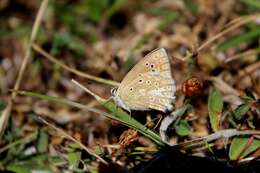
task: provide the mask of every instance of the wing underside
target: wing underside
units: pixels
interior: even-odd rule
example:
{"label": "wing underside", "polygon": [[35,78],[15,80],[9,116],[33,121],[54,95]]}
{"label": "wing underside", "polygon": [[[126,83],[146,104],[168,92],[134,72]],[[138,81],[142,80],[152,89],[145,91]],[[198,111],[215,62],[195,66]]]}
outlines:
{"label": "wing underside", "polygon": [[172,109],[172,104],[175,98],[174,94],[176,90],[174,80],[172,79],[170,65],[168,56],[165,49],[161,48],[154,51],[143,58],[126,76],[121,83],[117,91],[118,96],[128,105],[130,109],[137,110],[142,110],[153,109],[165,112]]}

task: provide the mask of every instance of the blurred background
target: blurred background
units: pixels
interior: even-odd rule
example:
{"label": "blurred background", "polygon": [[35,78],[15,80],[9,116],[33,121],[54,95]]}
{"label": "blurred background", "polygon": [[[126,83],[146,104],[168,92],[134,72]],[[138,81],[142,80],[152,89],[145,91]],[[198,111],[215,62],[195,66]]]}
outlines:
{"label": "blurred background", "polygon": [[[236,128],[243,130],[256,130],[260,128],[260,113],[259,109],[260,81],[259,41],[260,35],[260,2],[256,0],[144,0],[50,0],[42,15],[42,20],[34,43],[47,53],[69,67],[90,75],[119,82],[132,67],[144,56],[151,51],[159,47],[165,47],[171,59],[172,75],[176,82],[177,88],[175,108],[179,108],[188,102],[193,106],[193,110],[181,117],[177,124],[169,128],[170,143],[175,144],[213,133],[209,122],[208,99],[212,86],[221,92],[223,103],[220,129]],[[26,96],[17,96],[12,107],[11,114],[8,124],[0,141],[0,171],[29,172],[33,170],[44,170],[48,172],[67,172],[99,172],[99,163],[96,158],[88,154],[72,141],[64,138],[51,128],[37,121],[35,117],[40,116],[48,120],[93,150],[99,155],[129,169],[140,161],[149,159],[158,148],[151,140],[140,135],[128,147],[121,149],[119,143],[120,135],[129,128],[97,114],[76,109],[71,107]],[[20,68],[29,44],[33,25],[42,2],[38,0],[0,0],[0,111],[4,111],[11,94],[9,89],[13,88]],[[106,111],[96,100],[71,82],[72,77],[85,85],[93,92],[106,99],[111,96],[110,90],[113,86],[87,79],[65,69],[59,64],[51,62],[39,50],[31,49],[31,54],[21,82],[20,89],[52,96],[58,96]],[[133,117],[157,131],[160,120],[166,115],[156,112],[134,112]],[[224,143],[217,142],[212,145],[214,155],[219,158],[229,158]],[[204,145],[204,149],[189,150],[189,153],[206,156],[213,155]],[[208,40],[227,29],[231,30],[218,36],[216,40],[202,48],[200,46]],[[253,150],[242,157],[247,156],[254,151],[259,156],[260,141],[255,139]],[[194,78],[199,85],[192,83],[186,83],[189,78]],[[232,160],[242,159],[240,154]],[[247,143],[249,137],[242,140]],[[182,88],[188,87],[188,91]]]}

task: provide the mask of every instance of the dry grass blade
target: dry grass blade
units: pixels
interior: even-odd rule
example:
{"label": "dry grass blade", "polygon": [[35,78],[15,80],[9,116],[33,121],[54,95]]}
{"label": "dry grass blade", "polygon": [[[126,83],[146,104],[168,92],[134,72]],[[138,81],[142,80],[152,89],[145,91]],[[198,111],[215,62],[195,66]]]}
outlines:
{"label": "dry grass blade", "polygon": [[35,44],[32,45],[32,46],[35,51],[39,53],[52,62],[59,65],[60,66],[65,69],[79,76],[86,78],[90,80],[104,84],[110,85],[113,86],[117,86],[120,84],[114,81],[110,80],[109,80],[94,76],[87,74],[72,68],[63,63],[52,56],[42,49],[42,48]]}
{"label": "dry grass blade", "polygon": [[[14,87],[14,90],[19,90],[20,84],[25,71],[27,65],[29,61],[31,54],[31,47],[36,38],[36,36],[40,26],[44,13],[48,5],[49,0],[43,0],[40,7],[35,20],[32,30],[30,38],[30,41],[26,49],[25,55],[20,68],[17,79],[16,79]],[[7,125],[7,123],[9,119],[13,104],[12,100],[14,100],[17,94],[18,93],[13,92],[11,96],[11,100],[9,101],[7,106],[3,112],[1,117],[0,118],[0,140],[1,138]]]}
{"label": "dry grass blade", "polygon": [[256,63],[250,65],[239,71],[239,75],[238,73],[239,79],[240,79],[244,77],[249,74],[250,74],[256,70],[258,70],[260,67],[260,62],[256,62]]}
{"label": "dry grass blade", "polygon": [[225,129],[209,135],[204,137],[202,137],[192,140],[179,144],[178,145],[179,147],[190,148],[195,147],[199,145],[204,145],[202,144],[208,143],[221,138],[230,138],[235,136],[252,135],[260,135],[260,131],[258,130],[247,130],[241,131],[234,129]]}
{"label": "dry grass blade", "polygon": [[86,146],[76,139],[68,134],[63,130],[59,128],[52,124],[51,124],[41,117],[38,116],[38,119],[43,123],[48,126],[52,128],[63,135],[68,139],[69,139],[74,142],[78,144],[81,148],[85,150],[86,152],[95,157],[100,161],[105,164],[109,164],[107,162],[95,153],[90,149],[86,147]]}
{"label": "dry grass blade", "polygon": [[239,18],[239,19],[240,20],[236,19],[232,22],[229,22],[233,25],[231,25],[221,32],[217,34],[209,39],[199,47],[197,51],[199,52],[200,51],[211,44],[213,42],[226,34],[235,29],[243,25],[247,24],[247,23],[255,20],[260,17],[260,15],[258,14],[254,15],[252,15]]}
{"label": "dry grass blade", "polygon": [[227,58],[225,61],[225,63],[229,63],[239,59],[240,58],[248,56],[258,54],[256,53],[260,53],[260,49],[250,49],[250,50],[243,52]]}

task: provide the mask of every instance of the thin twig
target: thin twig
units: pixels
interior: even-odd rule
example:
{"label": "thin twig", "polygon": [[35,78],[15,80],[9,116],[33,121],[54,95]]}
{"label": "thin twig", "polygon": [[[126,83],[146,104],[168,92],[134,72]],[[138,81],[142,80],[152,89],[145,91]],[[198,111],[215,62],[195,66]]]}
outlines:
{"label": "thin twig", "polygon": [[222,92],[227,94],[231,94],[237,97],[238,100],[240,95],[239,92],[236,90],[231,86],[219,77],[214,77],[208,76],[210,77],[205,77],[205,79],[206,79],[213,82],[216,87]]}
{"label": "thin twig", "polygon": [[[22,79],[27,65],[30,59],[31,55],[31,47],[36,38],[44,13],[48,5],[49,0],[43,0],[40,7],[36,17],[35,21],[33,25],[29,43],[27,46],[26,50],[25,55],[18,73],[18,75],[14,85],[14,90],[19,90],[20,84]],[[13,104],[13,100],[16,98],[17,94],[18,93],[13,92],[11,95],[11,99],[9,100],[7,105],[0,118],[0,140],[4,132],[8,122],[12,108]]]}
{"label": "thin twig", "polygon": [[203,44],[198,47],[196,51],[192,52],[188,52],[186,56],[182,59],[185,60],[189,59],[201,51],[208,46],[221,37],[235,29],[252,21],[260,17],[260,14],[254,14],[256,15],[251,15],[237,18],[228,23],[224,28],[226,28],[225,29],[214,36],[205,41]]}
{"label": "thin twig", "polygon": [[110,85],[113,86],[119,86],[119,83],[111,80],[105,79],[91,75],[87,74],[75,69],[70,67],[58,60],[54,57],[42,49],[42,48],[35,44],[33,44],[32,47],[35,51],[39,53],[44,57],[48,59],[50,61],[56,64],[57,64],[63,68],[79,76],[86,78],[90,80],[104,84]]}
{"label": "thin twig", "polygon": [[52,128],[63,135],[68,139],[76,143],[83,149],[88,153],[93,156],[95,157],[103,163],[107,165],[108,163],[102,158],[93,151],[85,146],[85,145],[67,133],[63,130],[48,122],[44,119],[42,117],[38,116],[38,119],[43,123],[48,126]]}
{"label": "thin twig", "polygon": [[222,138],[230,138],[235,136],[248,135],[260,135],[260,131],[258,130],[249,130],[241,131],[234,129],[225,129],[227,130],[222,130],[204,137],[199,138],[192,140],[176,145],[177,146],[182,147],[189,148],[200,145],[204,143],[208,143],[215,140]]}
{"label": "thin twig", "polygon": [[225,61],[225,63],[229,63],[234,61],[242,57],[250,56],[251,55],[255,55],[259,53],[260,53],[260,48],[256,48],[258,49],[251,49],[241,53],[235,55],[227,58]]}
{"label": "thin twig", "polygon": [[232,23],[233,25],[212,37],[205,42],[199,47],[197,51],[199,52],[200,51],[211,44],[213,42],[224,35],[237,28],[245,24],[254,20],[258,17],[259,17],[259,14],[256,15],[252,15],[244,17],[242,20],[233,19],[236,21]]}
{"label": "thin twig", "polygon": [[249,65],[243,69],[239,71],[238,75],[238,79],[242,80],[240,79],[246,76],[246,75],[251,74],[256,70],[260,69],[260,62],[256,62],[256,63]]}

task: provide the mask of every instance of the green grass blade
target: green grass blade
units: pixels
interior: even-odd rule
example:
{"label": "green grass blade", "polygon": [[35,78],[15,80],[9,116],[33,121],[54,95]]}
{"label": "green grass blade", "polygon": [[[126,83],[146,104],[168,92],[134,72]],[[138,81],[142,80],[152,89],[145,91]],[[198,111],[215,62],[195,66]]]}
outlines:
{"label": "green grass blade", "polygon": [[241,2],[249,6],[260,10],[260,1],[258,0],[240,0]]}
{"label": "green grass blade", "polygon": [[124,111],[117,106],[111,101],[110,101],[103,103],[103,106],[115,115],[111,115],[105,112],[87,106],[79,103],[62,98],[58,97],[48,96],[33,92],[23,91],[14,91],[21,95],[24,95],[33,97],[62,104],[78,108],[85,111],[90,111],[99,114],[99,115],[103,115],[111,119],[118,121],[127,126],[136,130],[142,134],[155,142],[160,146],[164,146],[168,145],[167,143],[162,140],[158,134],[144,126],[129,115]]}
{"label": "green grass blade", "polygon": [[222,96],[219,90],[215,89],[212,89],[210,92],[210,94],[208,100],[208,107],[210,122],[212,128],[214,132],[218,131],[219,129],[219,125],[220,117],[222,112],[223,106],[223,101]]}
{"label": "green grass blade", "polygon": [[160,137],[160,136],[153,131],[149,129],[137,121],[132,117],[129,115],[124,111],[117,106],[111,101],[108,101],[103,104],[106,109],[107,109],[114,114],[114,116],[118,119],[120,119],[120,123],[121,122],[127,126],[136,130],[154,141],[159,145],[161,146],[165,146],[166,144]]}
{"label": "green grass blade", "polygon": [[260,35],[260,28],[258,27],[250,31],[243,33],[241,33],[241,34],[230,38],[226,40],[218,45],[216,50],[219,51],[224,51],[230,48],[235,47],[241,44],[241,43],[250,42],[253,40],[257,39]]}
{"label": "green grass blade", "polygon": [[233,139],[231,145],[230,144],[229,154],[229,158],[232,160],[236,160],[240,158],[240,159],[245,157],[246,156],[250,153],[260,148],[260,140],[258,139],[253,139],[253,140],[249,146],[248,143],[250,139],[246,137],[237,137]]}

